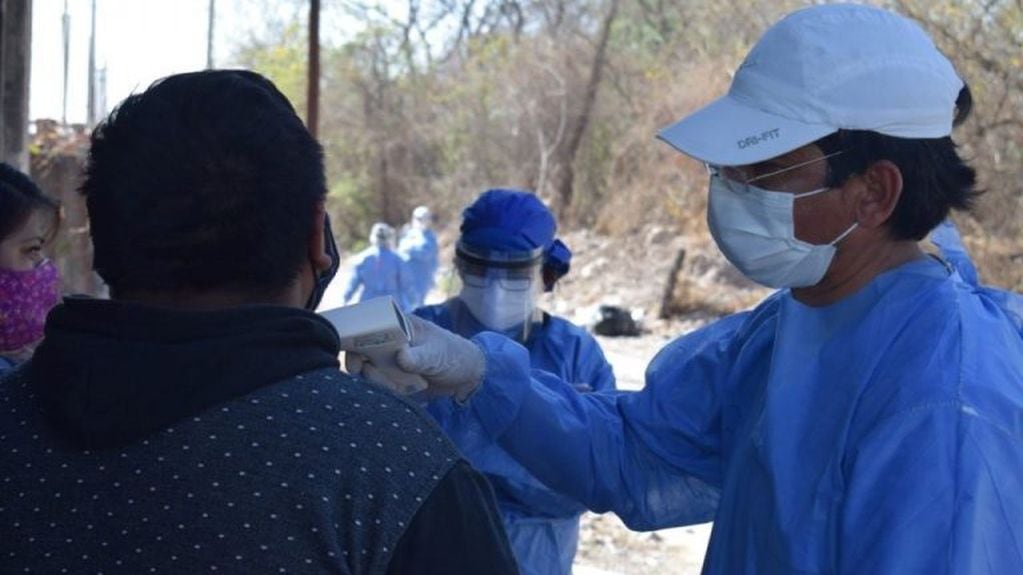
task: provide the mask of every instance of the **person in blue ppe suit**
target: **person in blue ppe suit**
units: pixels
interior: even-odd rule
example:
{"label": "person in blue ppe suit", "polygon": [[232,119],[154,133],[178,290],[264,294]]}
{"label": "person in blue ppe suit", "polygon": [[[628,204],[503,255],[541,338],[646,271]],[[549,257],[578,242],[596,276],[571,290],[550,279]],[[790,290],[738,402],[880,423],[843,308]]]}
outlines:
{"label": "person in blue ppe suit", "polygon": [[[519,190],[493,189],[485,192],[464,210],[455,256],[455,265],[462,285],[459,295],[443,303],[419,308],[414,314],[468,338],[486,331],[499,332],[520,343],[527,350],[531,367],[553,374],[551,383],[566,393],[615,390],[613,371],[594,338],[578,326],[542,311],[535,302],[542,291],[549,291],[569,271],[571,252],[555,235],[556,225],[553,215],[535,195]],[[523,575],[569,575],[578,544],[579,518],[585,508],[578,502],[546,487],[495,443],[477,440],[475,431],[462,410],[450,400],[444,399],[429,403],[428,411],[455,439],[474,467],[486,474],[493,485],[512,548]]]}
{"label": "person in blue ppe suit", "polygon": [[432,214],[427,206],[418,206],[413,211],[409,227],[400,240],[398,250],[406,264],[409,281],[405,289],[405,298],[410,310],[423,305],[426,297],[434,285],[436,272],[438,268],[438,244],[435,234],[431,228],[433,220]]}
{"label": "person in blue ppe suit", "polygon": [[714,521],[704,573],[1023,573],[1023,345],[1016,296],[977,285],[961,253],[932,258],[918,244],[954,210],[966,210],[976,198],[974,171],[958,155],[950,133],[972,107],[968,88],[920,26],[902,16],[870,6],[829,4],[799,10],[769,28],[737,70],[728,94],[660,132],[662,140],[709,165],[708,224],[718,247],[747,277],[780,290],[751,311],[733,315],[668,344],[647,369],[645,389],[632,393],[575,394],[545,383],[551,375],[531,370],[526,349],[499,334],[483,333],[468,340],[425,323],[416,323],[417,341],[395,359],[404,370],[422,375],[436,393],[453,394],[481,434],[496,442],[545,484],[595,510],[616,512],[634,530]]}
{"label": "person in blue ppe suit", "polygon": [[406,295],[408,286],[411,282],[401,257],[393,251],[394,231],[392,227],[382,222],[377,222],[372,227],[369,236],[370,246],[356,255],[353,260],[353,271],[343,295],[345,305],[352,302],[358,292],[359,302],[378,297],[391,295],[402,309],[407,309]]}

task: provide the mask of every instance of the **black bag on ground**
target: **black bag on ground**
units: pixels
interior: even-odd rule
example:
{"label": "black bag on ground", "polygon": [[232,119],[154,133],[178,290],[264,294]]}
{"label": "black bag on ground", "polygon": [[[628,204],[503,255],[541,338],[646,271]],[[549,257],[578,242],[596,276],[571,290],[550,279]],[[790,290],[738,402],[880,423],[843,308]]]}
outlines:
{"label": "black bag on ground", "polygon": [[616,306],[606,305],[601,305],[598,309],[600,319],[593,325],[593,332],[600,335],[611,336],[634,336],[639,335],[639,327],[628,310]]}

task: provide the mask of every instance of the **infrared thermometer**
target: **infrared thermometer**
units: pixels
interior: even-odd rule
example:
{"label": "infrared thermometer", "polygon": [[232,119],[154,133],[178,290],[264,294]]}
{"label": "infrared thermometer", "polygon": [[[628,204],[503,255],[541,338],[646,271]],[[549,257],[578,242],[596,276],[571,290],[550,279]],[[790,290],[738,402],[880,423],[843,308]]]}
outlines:
{"label": "infrared thermometer", "polygon": [[363,355],[385,376],[395,392],[407,395],[427,389],[427,383],[419,375],[405,372],[396,365],[396,355],[398,351],[409,346],[413,336],[410,323],[391,296],[383,296],[346,306],[318,312],[334,326],[340,337],[342,351]]}

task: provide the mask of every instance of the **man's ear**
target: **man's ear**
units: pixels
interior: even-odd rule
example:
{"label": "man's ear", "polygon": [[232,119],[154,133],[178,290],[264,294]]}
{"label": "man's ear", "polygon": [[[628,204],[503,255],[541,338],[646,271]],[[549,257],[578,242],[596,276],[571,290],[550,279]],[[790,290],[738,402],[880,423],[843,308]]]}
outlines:
{"label": "man's ear", "polygon": [[326,248],[326,231],[325,222],[326,214],[323,202],[319,202],[313,212],[313,226],[312,224],[307,248],[310,262],[317,274],[329,269],[333,262]]}
{"label": "man's ear", "polygon": [[886,160],[879,160],[868,167],[860,177],[860,189],[857,195],[855,209],[858,224],[864,228],[877,228],[886,224],[891,217],[901,197],[903,186],[903,181],[900,169],[893,162]]}

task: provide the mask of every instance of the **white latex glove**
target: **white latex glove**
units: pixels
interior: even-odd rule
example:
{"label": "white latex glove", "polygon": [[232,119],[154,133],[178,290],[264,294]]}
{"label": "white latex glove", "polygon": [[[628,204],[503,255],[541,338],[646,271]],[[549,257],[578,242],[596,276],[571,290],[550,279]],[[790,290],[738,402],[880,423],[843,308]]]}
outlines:
{"label": "white latex glove", "polygon": [[430,395],[437,396],[454,396],[455,400],[463,401],[469,397],[482,382],[486,367],[486,359],[480,348],[473,342],[414,315],[409,315],[408,319],[413,331],[413,340],[410,347],[400,350],[396,357],[397,365],[404,371],[419,375],[428,382]]}

